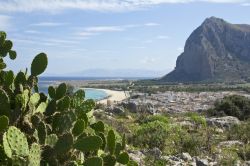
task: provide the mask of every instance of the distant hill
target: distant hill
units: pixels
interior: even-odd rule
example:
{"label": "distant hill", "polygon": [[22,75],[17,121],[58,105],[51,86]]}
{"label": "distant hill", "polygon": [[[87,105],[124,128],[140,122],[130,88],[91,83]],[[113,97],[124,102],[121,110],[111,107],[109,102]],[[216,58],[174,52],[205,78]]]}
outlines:
{"label": "distant hill", "polygon": [[166,71],[162,70],[163,71],[158,70],[154,70],[138,69],[88,69],[86,70],[77,72],[58,75],[56,74],[47,74],[46,76],[70,76],[89,77],[107,77],[126,78],[130,78],[134,77],[143,78],[156,78],[164,76],[164,75]]}
{"label": "distant hill", "polygon": [[171,72],[165,76],[161,78],[161,81],[175,82],[179,82],[212,81],[232,81],[249,80],[250,76],[250,25],[240,24],[232,24],[227,22],[222,19],[214,17],[206,19],[190,36],[187,40],[184,48],[184,52],[177,58],[176,65],[175,69]]}

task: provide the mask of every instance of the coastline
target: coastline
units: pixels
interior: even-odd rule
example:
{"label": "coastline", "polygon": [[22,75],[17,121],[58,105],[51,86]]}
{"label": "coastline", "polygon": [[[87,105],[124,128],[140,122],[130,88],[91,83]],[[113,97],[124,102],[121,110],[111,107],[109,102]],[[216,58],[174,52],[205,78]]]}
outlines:
{"label": "coastline", "polygon": [[96,102],[99,104],[103,104],[108,105],[108,103],[114,103],[119,102],[128,98],[129,96],[128,92],[120,91],[113,90],[107,89],[90,88],[89,88],[81,88],[84,89],[94,89],[104,91],[107,95],[107,97]]}

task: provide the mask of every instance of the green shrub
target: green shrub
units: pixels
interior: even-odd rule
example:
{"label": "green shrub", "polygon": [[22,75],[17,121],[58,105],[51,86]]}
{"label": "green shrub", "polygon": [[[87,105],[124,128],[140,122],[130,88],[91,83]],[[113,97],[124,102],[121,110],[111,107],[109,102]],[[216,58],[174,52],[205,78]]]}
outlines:
{"label": "green shrub", "polygon": [[214,109],[211,109],[207,111],[210,116],[225,116],[225,115],[229,116],[233,116],[238,118],[241,120],[245,120],[249,118],[250,118],[250,99],[249,99],[246,97],[237,95],[233,95],[231,96],[227,96],[225,97],[220,101],[215,102]]}
{"label": "green shrub", "polygon": [[137,121],[137,122],[141,124],[146,123],[157,121],[162,122],[168,124],[169,122],[169,118],[167,116],[159,115],[149,115],[147,116],[140,116]]}
{"label": "green shrub", "polygon": [[8,54],[11,59],[15,59],[16,55],[15,51],[11,50],[12,46],[12,42],[6,39],[6,33],[0,31],[0,125],[0,165],[20,165],[25,166],[54,165],[79,165],[90,166],[94,165],[99,166],[113,166],[117,163],[126,164],[130,161],[128,155],[125,151],[125,137],[122,138],[122,141],[118,142],[113,130],[109,130],[105,135],[105,127],[102,121],[96,122],[93,116],[93,109],[96,103],[92,100],[84,100],[85,94],[83,90],[67,93],[67,86],[64,82],[57,87],[49,87],[48,91],[49,97],[39,91],[38,84],[38,75],[44,72],[48,64],[47,55],[43,53],[38,54],[34,59],[31,65],[31,76],[26,72],[21,71],[15,75],[11,70],[4,70],[6,66],[4,59]]}
{"label": "green shrub", "polygon": [[131,140],[131,143],[135,146],[143,148],[152,148],[156,147],[162,150],[166,147],[166,143],[165,141],[168,135],[169,130],[169,126],[166,123],[158,121],[155,121],[140,125],[136,130]]}
{"label": "green shrub", "polygon": [[246,144],[250,142],[250,120],[247,121],[242,123],[238,125],[233,126],[227,133],[227,135],[228,139],[233,140],[239,140],[245,143]]}
{"label": "green shrub", "polygon": [[198,114],[198,113],[192,112],[194,113],[189,113],[188,115],[192,121],[197,125],[195,126],[199,126],[206,127],[207,126],[205,117]]}

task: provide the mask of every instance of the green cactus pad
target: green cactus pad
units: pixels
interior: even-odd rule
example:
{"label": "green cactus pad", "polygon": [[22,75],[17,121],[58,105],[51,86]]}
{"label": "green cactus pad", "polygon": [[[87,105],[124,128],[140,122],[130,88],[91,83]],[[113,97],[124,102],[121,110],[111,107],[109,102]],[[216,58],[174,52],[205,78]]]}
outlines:
{"label": "green cactus pad", "polygon": [[6,38],[6,36],[7,36],[5,32],[1,31],[0,32],[0,46],[2,46]]}
{"label": "green cactus pad", "polygon": [[9,98],[7,94],[4,90],[0,89],[0,100],[1,98],[0,103],[0,115],[8,115],[10,110],[10,103]]}
{"label": "green cactus pad", "polygon": [[48,64],[48,62],[47,55],[45,53],[41,53],[37,55],[33,60],[31,66],[31,75],[33,76],[37,76],[43,73],[45,70]]}
{"label": "green cactus pad", "polygon": [[39,142],[40,144],[44,144],[45,142],[45,141],[47,134],[45,123],[41,121],[38,125],[38,129],[37,127]]}
{"label": "green cactus pad", "polygon": [[113,155],[115,151],[116,139],[115,134],[113,130],[111,130],[108,132],[107,141],[107,147],[111,155]]}
{"label": "green cactus pad", "polygon": [[2,70],[6,68],[7,67],[5,63],[4,62],[0,62],[0,70]]}
{"label": "green cactus pad", "polygon": [[11,50],[10,49],[9,54],[10,59],[14,60],[15,58],[16,60],[17,53],[16,55],[16,51]]}
{"label": "green cactus pad", "polygon": [[98,121],[98,122],[91,125],[91,128],[95,130],[97,132],[104,132],[104,127],[105,129],[104,124],[102,121]]}
{"label": "green cactus pad", "polygon": [[55,150],[57,154],[63,154],[69,151],[71,148],[73,144],[73,138],[72,134],[68,133],[65,134],[58,138],[58,140],[54,147]]}
{"label": "green cactus pad", "polygon": [[124,152],[120,154],[117,158],[117,162],[118,162],[125,165],[126,164],[129,162],[129,157],[128,153]]}
{"label": "green cactus pad", "polygon": [[56,108],[56,100],[52,99],[48,104],[47,108],[46,109],[45,114],[48,116],[53,114],[54,112],[55,114]]}
{"label": "green cactus pad", "polygon": [[9,118],[6,116],[0,116],[0,133],[4,131],[6,128],[7,130],[7,128],[9,124]]}
{"label": "green cactus pad", "polygon": [[48,93],[51,99],[52,97],[52,99],[56,98],[56,91],[54,87],[53,86],[49,86],[48,91]]}
{"label": "green cactus pad", "polygon": [[10,126],[8,130],[6,136],[7,139],[11,149],[13,153],[17,154],[16,155],[25,157],[29,155],[29,149],[27,139],[25,135],[17,128],[13,126]]}
{"label": "green cactus pad", "polygon": [[67,85],[64,83],[63,83],[59,85],[56,90],[56,98],[57,100],[60,99],[66,94],[67,90]]}
{"label": "green cactus pad", "polygon": [[103,158],[104,164],[104,166],[115,166],[116,162],[116,158],[115,157],[111,155],[108,155]]}
{"label": "green cactus pad", "polygon": [[85,121],[80,119],[79,121],[78,119],[74,125],[74,126],[72,130],[73,135],[75,136],[79,136],[84,130],[86,126],[85,125]]}
{"label": "green cactus pad", "polygon": [[29,103],[34,106],[36,106],[38,103],[40,99],[40,97],[39,93],[35,93],[31,95]]}
{"label": "green cactus pad", "polygon": [[62,111],[67,110],[70,106],[70,100],[69,96],[66,96],[64,97],[58,101],[57,108],[58,110]]}
{"label": "green cactus pad", "polygon": [[103,162],[102,158],[98,157],[90,157],[92,158],[88,158],[84,163],[84,166],[103,166]]}
{"label": "green cactus pad", "polygon": [[86,113],[90,112],[95,106],[95,101],[91,99],[87,99],[89,100],[84,101],[81,106],[81,110]]}
{"label": "green cactus pad", "polygon": [[30,154],[28,158],[29,160],[29,166],[40,166],[41,154],[41,150],[40,145],[39,145],[35,143],[34,142],[31,146],[30,150]]}
{"label": "green cactus pad", "polygon": [[102,143],[102,141],[101,137],[97,136],[86,136],[88,137],[78,138],[77,140],[75,144],[74,143],[74,148],[83,152],[95,151],[99,149],[101,147]]}
{"label": "green cactus pad", "polygon": [[74,94],[74,97],[79,99],[82,100],[84,99],[85,95],[85,94],[84,90],[80,89],[81,90],[77,90]]}
{"label": "green cactus pad", "polygon": [[100,136],[102,139],[103,143],[101,147],[102,150],[105,150],[106,144],[106,139],[104,133],[99,132],[98,134],[97,132],[98,136]]}
{"label": "green cactus pad", "polygon": [[120,143],[116,143],[115,154],[116,158],[117,157],[119,156],[122,149],[122,145]]}
{"label": "green cactus pad", "polygon": [[24,73],[20,71],[16,76],[14,82],[16,88],[19,88],[19,85],[22,84],[22,85],[26,84],[27,81]]}
{"label": "green cactus pad", "polygon": [[50,134],[52,135],[48,135],[45,140],[45,144],[50,146],[53,147],[54,147],[58,139],[57,135],[55,134]]}
{"label": "green cactus pad", "polygon": [[46,109],[48,104],[44,102],[43,102],[41,103],[40,103],[36,110],[35,109],[34,113],[44,113]]}
{"label": "green cactus pad", "polygon": [[3,48],[5,52],[6,52],[10,51],[13,45],[13,44],[10,40],[6,40],[3,44]]}
{"label": "green cactus pad", "polygon": [[12,151],[8,142],[7,138],[6,134],[7,136],[7,133],[4,133],[3,138],[3,145],[6,156],[10,158],[12,157]]}
{"label": "green cactus pad", "polygon": [[6,86],[10,86],[14,81],[14,75],[13,71],[7,71],[4,75],[4,83]]}

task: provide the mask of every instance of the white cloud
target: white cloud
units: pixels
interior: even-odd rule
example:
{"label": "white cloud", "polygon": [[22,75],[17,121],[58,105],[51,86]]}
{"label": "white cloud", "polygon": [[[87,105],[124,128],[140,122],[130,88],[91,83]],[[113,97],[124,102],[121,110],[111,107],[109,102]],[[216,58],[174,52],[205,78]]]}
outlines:
{"label": "white cloud", "polygon": [[94,27],[89,27],[85,29],[85,31],[90,32],[112,32],[123,31],[126,29],[121,26],[96,26]]}
{"label": "white cloud", "polygon": [[67,24],[65,23],[51,22],[41,22],[39,23],[31,24],[31,26],[37,26],[50,27],[59,26]]}
{"label": "white cloud", "polygon": [[0,1],[0,12],[34,12],[39,11],[37,12],[43,11],[52,13],[55,12],[59,12],[63,10],[75,9],[84,10],[107,11],[112,11],[116,12],[134,10],[146,8],[151,6],[163,4],[180,3],[193,3],[197,2],[220,3],[236,3],[240,4],[249,2],[249,0],[128,0],[124,1],[118,0],[10,0],[6,1]]}
{"label": "white cloud", "polygon": [[157,26],[161,24],[153,23],[147,23],[143,24],[129,24],[125,25],[109,26],[94,26],[90,27],[82,28],[83,29],[79,31],[81,32],[75,33],[76,35],[84,38],[88,38],[92,36],[99,35],[103,33],[115,32],[119,32],[126,31],[126,30],[134,28],[146,27],[150,26],[148,27]]}
{"label": "white cloud", "polygon": [[158,38],[156,39],[162,39],[160,40],[168,39],[171,37],[164,35],[160,35],[156,37]]}
{"label": "white cloud", "polygon": [[242,3],[241,6],[250,6],[250,3]]}
{"label": "white cloud", "polygon": [[152,23],[147,23],[143,25],[147,26],[159,26],[161,24],[150,22]]}
{"label": "white cloud", "polygon": [[40,34],[40,32],[35,30],[27,30],[23,32],[26,32],[24,33],[35,34]]}
{"label": "white cloud", "polygon": [[10,29],[11,27],[11,17],[6,15],[0,15],[0,32],[1,30],[5,31]]}
{"label": "white cloud", "polygon": [[145,49],[147,47],[143,46],[132,46],[128,48],[137,49]]}

